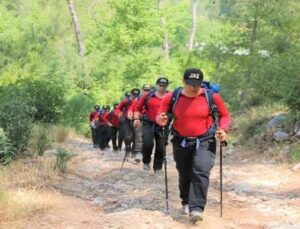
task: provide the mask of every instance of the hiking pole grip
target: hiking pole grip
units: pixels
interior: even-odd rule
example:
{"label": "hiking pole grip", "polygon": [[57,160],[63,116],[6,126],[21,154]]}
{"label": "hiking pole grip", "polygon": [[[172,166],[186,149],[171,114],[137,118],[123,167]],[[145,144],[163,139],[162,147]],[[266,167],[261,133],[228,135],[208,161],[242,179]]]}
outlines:
{"label": "hiking pole grip", "polygon": [[165,188],[166,200],[166,204],[167,214],[169,211],[168,194],[168,184],[167,169],[167,165],[166,150],[165,133],[165,128],[163,125],[162,130],[163,146],[164,162],[165,178]]}
{"label": "hiking pole grip", "polygon": [[228,145],[227,141],[222,141],[221,144],[224,148],[225,147]]}

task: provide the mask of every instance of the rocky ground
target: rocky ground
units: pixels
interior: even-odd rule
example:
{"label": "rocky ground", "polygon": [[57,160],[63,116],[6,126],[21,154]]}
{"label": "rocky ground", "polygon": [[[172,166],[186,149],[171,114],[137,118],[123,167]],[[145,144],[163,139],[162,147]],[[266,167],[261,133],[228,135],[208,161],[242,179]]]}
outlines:
{"label": "rocky ground", "polygon": [[178,191],[178,177],[170,147],[168,151],[169,204],[170,208],[169,213],[166,212],[164,175],[155,175],[151,172],[142,171],[142,163],[135,163],[133,158],[126,162],[121,172],[120,168],[124,152],[116,154],[109,150],[103,151],[92,148],[89,141],[73,138],[67,144],[68,149],[75,154],[69,163],[67,173],[53,182],[53,192],[60,197],[61,201],[48,211],[37,214],[35,218],[13,224],[5,225],[10,228],[140,228],[231,228],[260,228],[277,229],[281,228],[294,229],[300,229],[300,171],[292,171],[289,165],[276,164],[272,161],[267,161],[251,152],[242,152],[238,149],[228,148],[225,152],[223,171],[224,171],[224,206],[223,219],[220,218],[219,190],[219,169],[218,158],[212,173],[207,206],[204,216],[204,221],[194,225],[190,224],[187,216],[182,215],[180,211],[180,201]]}

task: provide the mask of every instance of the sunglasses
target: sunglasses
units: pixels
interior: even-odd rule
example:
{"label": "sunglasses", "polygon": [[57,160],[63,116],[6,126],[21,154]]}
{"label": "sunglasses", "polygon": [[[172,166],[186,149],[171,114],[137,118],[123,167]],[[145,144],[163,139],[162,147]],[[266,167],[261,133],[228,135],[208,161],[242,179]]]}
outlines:
{"label": "sunglasses", "polygon": [[167,88],[166,87],[168,86],[164,84],[157,84],[161,87]]}

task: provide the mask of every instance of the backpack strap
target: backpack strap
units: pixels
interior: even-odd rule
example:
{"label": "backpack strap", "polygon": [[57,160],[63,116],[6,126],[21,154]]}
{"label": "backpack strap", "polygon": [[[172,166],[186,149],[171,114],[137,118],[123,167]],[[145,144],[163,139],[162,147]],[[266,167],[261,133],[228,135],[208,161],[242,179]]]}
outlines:
{"label": "backpack strap", "polygon": [[132,99],[127,99],[126,102],[126,104],[124,108],[122,109],[126,111],[130,105],[132,101]]}
{"label": "backpack strap", "polygon": [[219,114],[218,109],[215,103],[214,104],[213,94],[216,93],[212,90],[206,88],[204,89],[205,91],[205,96],[209,106],[210,112],[210,114],[213,119],[214,124],[213,125],[213,129],[216,130],[217,130],[218,114]]}
{"label": "backpack strap", "polygon": [[148,94],[144,102],[145,109],[148,110],[148,103],[151,98],[155,95],[156,90],[151,90]]}
{"label": "backpack strap", "polygon": [[174,117],[174,110],[175,106],[177,103],[179,97],[183,89],[182,87],[178,87],[180,88],[176,88],[173,92],[170,103],[169,107],[168,112],[167,112],[170,119],[173,119]]}

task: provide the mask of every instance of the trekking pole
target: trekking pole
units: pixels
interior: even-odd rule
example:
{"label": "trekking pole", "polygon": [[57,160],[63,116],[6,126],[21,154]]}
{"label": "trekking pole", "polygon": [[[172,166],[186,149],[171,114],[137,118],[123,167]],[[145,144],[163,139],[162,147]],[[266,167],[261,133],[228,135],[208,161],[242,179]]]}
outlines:
{"label": "trekking pole", "polygon": [[129,153],[130,152],[125,152],[125,153],[122,164],[120,170],[121,171],[122,170],[126,159]]}
{"label": "trekking pole", "polygon": [[220,178],[220,215],[221,219],[223,215],[223,154],[222,156],[223,147],[226,147],[227,146],[227,142],[226,141],[222,141],[221,143],[220,141],[220,172],[219,170]]}
{"label": "trekking pole", "polygon": [[169,202],[168,195],[168,185],[167,168],[167,162],[166,151],[165,134],[165,127],[162,127],[162,128],[163,148],[164,162],[165,178],[165,188],[166,200],[166,204],[167,214],[169,211],[169,205],[168,200]]}

